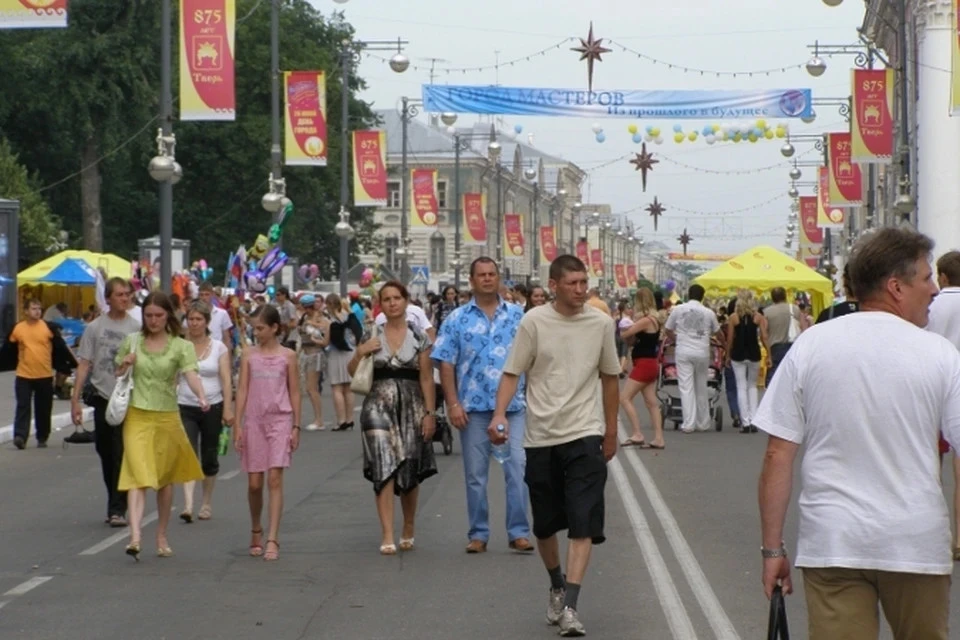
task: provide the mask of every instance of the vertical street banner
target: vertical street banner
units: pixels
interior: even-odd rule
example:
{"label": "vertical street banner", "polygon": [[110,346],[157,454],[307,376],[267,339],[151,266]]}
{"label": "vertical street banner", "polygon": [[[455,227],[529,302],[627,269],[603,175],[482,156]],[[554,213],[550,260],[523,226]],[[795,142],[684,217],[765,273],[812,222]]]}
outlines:
{"label": "vertical street banner", "polygon": [[594,276],[600,277],[604,277],[603,268],[604,267],[602,250],[597,248],[598,249],[591,249],[590,254],[590,260]]}
{"label": "vertical street banner", "polygon": [[235,85],[235,0],[180,0],[180,119],[186,121],[234,121],[236,113]]}
{"label": "vertical street banner", "polygon": [[822,229],[843,228],[845,218],[844,209],[833,206],[829,199],[830,171],[827,167],[818,167],[818,178],[817,201],[818,206],[817,217],[817,226]]}
{"label": "vertical street banner", "polygon": [[524,246],[523,223],[521,214],[505,214],[503,222],[504,238],[504,258],[515,258],[525,256]]}
{"label": "vertical street banner", "polygon": [[626,268],[627,272],[628,286],[633,288],[639,280],[638,273],[638,266],[635,264],[628,264]]}
{"label": "vertical street banner", "polygon": [[284,96],[285,100],[284,125],[284,164],[290,166],[327,166],[327,134],[325,73],[321,71],[286,71],[284,75]]}
{"label": "vertical street banner", "polygon": [[354,205],[365,207],[385,207],[387,203],[387,184],[385,130],[360,130],[352,132],[353,162]]}
{"label": "vertical street banner", "polygon": [[466,233],[464,240],[467,245],[483,246],[487,245],[487,234],[485,213],[486,209],[486,196],[482,193],[464,193],[462,197],[462,208]]}
{"label": "vertical street banner", "polygon": [[[891,69],[875,70],[853,69],[852,76],[851,159],[854,163],[865,164],[888,164],[892,162],[894,147],[893,120],[893,110],[895,71]],[[956,50],[956,40],[954,36],[954,49]]]}
{"label": "vertical street banner", "polygon": [[67,28],[67,0],[0,0],[0,30],[22,28]]}
{"label": "vertical street banner", "polygon": [[576,244],[575,250],[577,258],[581,260],[587,268],[589,273],[591,263],[588,243],[584,240],[579,240]]}
{"label": "vertical street banner", "polygon": [[556,259],[558,254],[556,241],[555,226],[541,226],[539,230],[540,258],[541,264],[547,264],[552,262]]}
{"label": "vertical street banner", "polygon": [[851,133],[831,133],[827,135],[828,145],[828,156],[830,169],[829,176],[829,192],[828,201],[832,207],[851,208],[862,205],[862,174],[860,166],[851,160]]}
{"label": "vertical street banner", "polygon": [[624,264],[615,264],[614,269],[616,281],[617,286],[621,288],[626,288],[628,284],[625,266]]}
{"label": "vertical street banner", "polygon": [[952,5],[953,11],[951,15],[953,16],[953,22],[951,26],[951,70],[950,113],[955,116],[960,115],[960,15],[957,14],[960,9],[960,2],[953,0]]}
{"label": "vertical street banner", "polygon": [[411,196],[410,201],[412,209],[410,213],[410,227],[435,227],[438,223],[438,171],[434,169],[421,169],[411,169]]}
{"label": "vertical street banner", "polygon": [[822,250],[823,236],[823,231],[818,225],[818,198],[814,196],[803,196],[799,198],[800,238],[799,244],[801,260],[808,266],[815,268],[819,261]]}

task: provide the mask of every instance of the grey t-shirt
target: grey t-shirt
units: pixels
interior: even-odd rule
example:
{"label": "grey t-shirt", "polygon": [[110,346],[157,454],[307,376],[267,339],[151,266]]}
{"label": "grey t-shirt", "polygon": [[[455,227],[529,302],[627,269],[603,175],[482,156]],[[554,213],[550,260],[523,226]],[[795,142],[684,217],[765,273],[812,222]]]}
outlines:
{"label": "grey t-shirt", "polygon": [[78,357],[91,363],[90,380],[100,396],[108,399],[113,391],[116,381],[115,373],[116,365],[114,361],[122,340],[128,335],[137,332],[141,325],[137,319],[128,314],[123,320],[114,320],[106,315],[100,316],[87,326],[82,336],[78,350]]}

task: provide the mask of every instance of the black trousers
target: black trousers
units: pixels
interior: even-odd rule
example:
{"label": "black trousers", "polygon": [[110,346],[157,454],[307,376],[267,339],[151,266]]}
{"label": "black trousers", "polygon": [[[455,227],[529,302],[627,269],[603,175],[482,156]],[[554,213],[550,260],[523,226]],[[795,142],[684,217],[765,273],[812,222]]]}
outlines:
{"label": "black trousers", "polygon": [[103,478],[107,493],[107,515],[124,517],[127,510],[127,492],[118,490],[118,483],[121,470],[124,448],[123,441],[123,426],[115,427],[107,423],[105,416],[108,400],[96,394],[91,405],[94,410],[95,442],[96,451],[100,458]]}
{"label": "black trousers", "polygon": [[224,406],[221,402],[210,406],[208,411],[204,412],[198,407],[179,405],[180,417],[189,440],[195,453],[200,461],[205,477],[215,477],[219,471],[219,439],[223,424],[222,418]]}
{"label": "black trousers", "polygon": [[46,442],[51,432],[51,418],[54,390],[52,377],[48,378],[33,379],[23,378],[18,376],[15,380],[15,391],[16,405],[14,431],[14,438],[19,437],[25,441],[29,438],[31,413],[31,397],[33,402],[36,436],[38,442]]}

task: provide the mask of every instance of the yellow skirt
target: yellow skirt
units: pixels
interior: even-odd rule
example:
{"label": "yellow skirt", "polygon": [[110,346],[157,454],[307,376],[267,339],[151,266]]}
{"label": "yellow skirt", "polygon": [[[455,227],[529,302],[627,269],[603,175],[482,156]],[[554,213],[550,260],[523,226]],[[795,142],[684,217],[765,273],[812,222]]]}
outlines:
{"label": "yellow skirt", "polygon": [[147,488],[158,489],[172,484],[204,479],[204,475],[199,461],[186,435],[178,411],[170,412],[146,411],[129,406],[123,426],[124,450],[118,488],[122,491]]}

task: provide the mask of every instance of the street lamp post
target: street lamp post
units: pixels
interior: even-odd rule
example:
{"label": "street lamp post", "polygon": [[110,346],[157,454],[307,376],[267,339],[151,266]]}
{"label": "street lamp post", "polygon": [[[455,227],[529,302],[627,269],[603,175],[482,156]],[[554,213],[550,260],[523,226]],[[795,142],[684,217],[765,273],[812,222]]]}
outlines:
{"label": "street lamp post", "polygon": [[533,193],[531,201],[532,217],[532,241],[531,270],[531,283],[540,280],[539,269],[540,271],[539,258],[539,215],[538,211],[539,189],[538,171],[532,167],[526,167],[523,172],[525,179],[532,183]]}
{"label": "street lamp post", "polygon": [[576,240],[575,223],[579,218],[583,207],[582,202],[578,201],[571,206],[572,214],[570,218],[570,255],[576,255]]}

